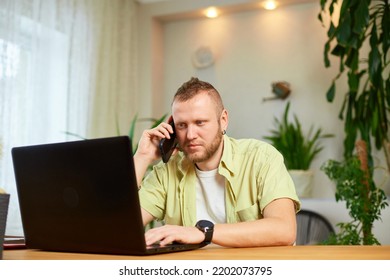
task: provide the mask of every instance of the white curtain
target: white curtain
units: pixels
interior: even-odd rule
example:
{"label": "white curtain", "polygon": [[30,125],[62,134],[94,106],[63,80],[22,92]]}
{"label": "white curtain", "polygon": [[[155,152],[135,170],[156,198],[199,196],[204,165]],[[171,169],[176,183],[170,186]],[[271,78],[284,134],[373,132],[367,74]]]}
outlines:
{"label": "white curtain", "polygon": [[12,195],[8,215],[6,234],[18,235],[22,234],[22,230],[11,156],[12,147],[32,144],[78,140],[65,132],[70,132],[88,138],[93,138],[117,135],[116,122],[121,126],[121,131],[125,134],[137,107],[136,60],[136,3],[132,0],[0,0],[0,187]]}

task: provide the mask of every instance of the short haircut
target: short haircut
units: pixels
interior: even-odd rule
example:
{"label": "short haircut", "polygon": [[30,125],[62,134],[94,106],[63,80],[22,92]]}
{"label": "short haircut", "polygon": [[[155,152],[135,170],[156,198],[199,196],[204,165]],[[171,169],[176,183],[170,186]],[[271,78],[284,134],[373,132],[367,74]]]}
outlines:
{"label": "short haircut", "polygon": [[207,94],[214,102],[216,107],[217,117],[219,117],[224,109],[224,105],[223,104],[222,99],[218,91],[208,82],[202,81],[195,77],[192,77],[190,80],[182,84],[183,85],[179,88],[174,96],[173,101],[184,102],[189,100],[199,94]]}

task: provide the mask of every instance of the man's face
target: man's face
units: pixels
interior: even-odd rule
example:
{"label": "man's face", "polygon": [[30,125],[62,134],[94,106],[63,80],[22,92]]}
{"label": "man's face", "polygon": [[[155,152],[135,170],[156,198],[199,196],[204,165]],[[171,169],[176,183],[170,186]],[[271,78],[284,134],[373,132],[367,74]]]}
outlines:
{"label": "man's face", "polygon": [[215,103],[213,101],[207,94],[198,94],[193,98],[184,102],[175,101],[172,106],[172,113],[175,124],[176,133],[180,147],[186,156],[195,163],[199,163],[206,162],[213,158],[221,156],[223,147],[222,142],[222,130],[226,128],[225,123],[227,120],[227,114],[225,119],[226,110],[221,117],[217,116]]}

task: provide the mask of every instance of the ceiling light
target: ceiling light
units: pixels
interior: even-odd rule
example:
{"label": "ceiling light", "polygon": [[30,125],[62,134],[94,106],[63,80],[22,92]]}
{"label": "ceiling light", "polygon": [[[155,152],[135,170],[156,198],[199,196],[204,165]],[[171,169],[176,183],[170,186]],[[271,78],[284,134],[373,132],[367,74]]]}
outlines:
{"label": "ceiling light", "polygon": [[210,7],[206,10],[205,15],[209,18],[214,18],[218,17],[219,14],[217,9],[214,7]]}
{"label": "ceiling light", "polygon": [[268,0],[263,2],[263,7],[268,10],[274,10],[277,6],[277,2],[273,0]]}

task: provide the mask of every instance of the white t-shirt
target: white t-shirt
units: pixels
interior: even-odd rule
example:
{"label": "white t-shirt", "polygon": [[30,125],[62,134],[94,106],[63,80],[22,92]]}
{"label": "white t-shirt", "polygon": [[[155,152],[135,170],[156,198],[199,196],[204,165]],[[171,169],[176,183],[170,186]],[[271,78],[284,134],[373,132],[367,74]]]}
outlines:
{"label": "white t-shirt", "polygon": [[197,179],[196,188],[196,198],[197,220],[208,220],[214,223],[226,223],[225,198],[225,178],[219,174],[217,169],[209,171],[201,171],[196,168]]}

